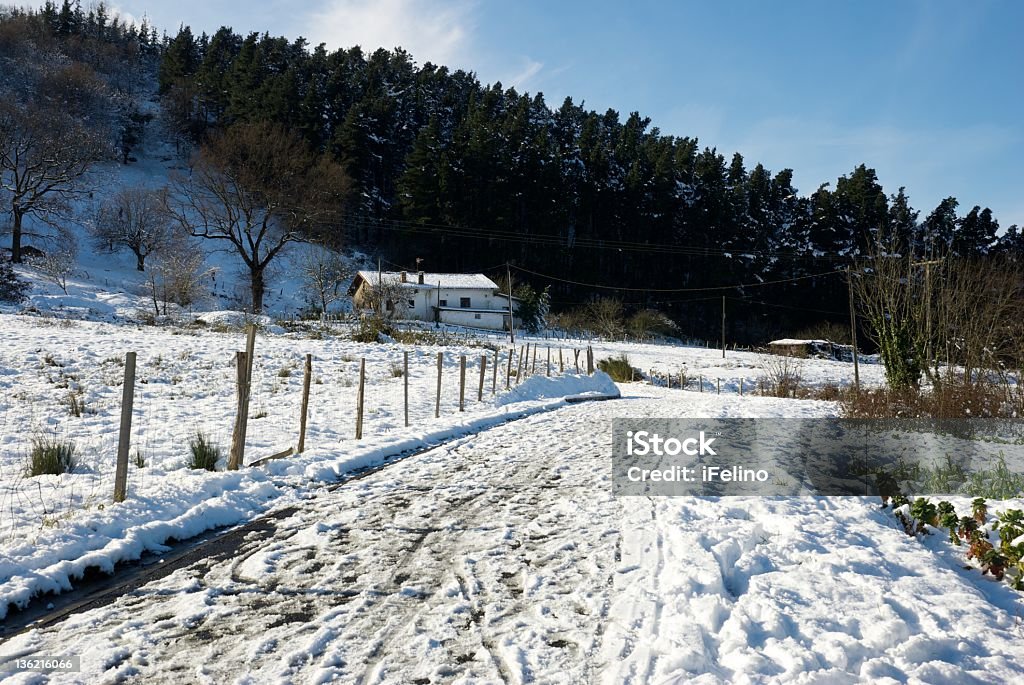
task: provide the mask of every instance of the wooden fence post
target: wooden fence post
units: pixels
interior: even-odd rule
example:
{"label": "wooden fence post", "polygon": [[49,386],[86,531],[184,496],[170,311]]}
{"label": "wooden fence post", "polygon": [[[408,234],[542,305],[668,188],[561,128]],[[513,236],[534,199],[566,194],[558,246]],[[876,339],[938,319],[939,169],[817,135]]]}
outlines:
{"label": "wooden fence post", "polygon": [[564,375],[563,349],[559,346],[559,373]]}
{"label": "wooden fence post", "polygon": [[739,380],[739,394],[742,398],[743,394],[743,380],[742,376]]}
{"label": "wooden fence post", "polygon": [[587,352],[587,365],[588,375],[593,375],[594,371],[594,356],[592,347],[588,345]]}
{"label": "wooden fence post", "polygon": [[703,379],[702,375],[699,375],[699,392],[703,393]]}
{"label": "wooden fence post", "polygon": [[510,390],[511,384],[511,374],[512,368],[513,358],[515,354],[515,348],[510,346],[510,350],[507,364],[506,385],[506,391]]}
{"label": "wooden fence post", "polygon": [[133,407],[136,361],[136,351],[126,353],[124,383],[122,397],[120,427],[115,475],[114,496],[114,502],[123,502],[127,493],[127,475]]}
{"label": "wooden fence post", "polygon": [[537,349],[537,345],[538,344],[534,343],[533,348],[532,367],[531,365],[530,374],[532,375],[536,373]]}
{"label": "wooden fence post", "polygon": [[721,394],[721,380],[719,377],[717,380],[716,378],[717,386],[717,394]]}
{"label": "wooden fence post", "polygon": [[300,431],[296,453],[302,453],[304,449],[307,424],[308,409],[312,370],[312,354],[307,353],[305,357],[304,375],[301,406],[300,425]]}
{"label": "wooden fence post", "polygon": [[580,365],[579,360],[580,350],[574,348],[574,357],[575,361],[576,375],[580,375]]}
{"label": "wooden fence post", "polygon": [[681,391],[685,389],[684,384],[684,371],[680,370],[680,383],[679,387]]}
{"label": "wooden fence post", "polygon": [[521,347],[517,367],[517,386],[521,381],[521,379],[523,370],[524,362],[523,347]]}
{"label": "wooden fence post", "polygon": [[549,377],[551,376],[551,350],[549,345],[547,348],[547,363],[546,376]]}
{"label": "wooden fence post", "polygon": [[436,389],[435,412],[435,418],[439,418],[440,414],[440,405],[442,381],[443,353],[438,351],[437,356],[437,378]]}
{"label": "wooden fence post", "polygon": [[409,425],[409,352],[404,350],[403,357],[403,369],[404,391],[404,423],[407,428]]}
{"label": "wooden fence post", "polygon": [[480,368],[478,392],[478,402],[482,402],[485,376],[487,365],[487,357],[484,353],[480,358]]}
{"label": "wooden fence post", "polygon": [[466,361],[466,355],[460,355],[460,380],[459,403],[459,411],[464,412],[465,383]]}
{"label": "wooden fence post", "polygon": [[494,359],[492,373],[492,395],[496,395],[496,389],[497,375],[499,363],[499,352],[497,348],[495,348],[494,353]]}
{"label": "wooden fence post", "polygon": [[228,465],[228,470],[237,470],[244,462],[244,452],[247,429],[248,414],[251,391],[252,370],[254,361],[254,350],[256,325],[249,325],[245,352],[237,355],[238,408]]}
{"label": "wooden fence post", "polygon": [[356,432],[355,436],[357,440],[362,439],[363,428],[365,388],[365,358],[360,358],[359,382],[357,396]]}

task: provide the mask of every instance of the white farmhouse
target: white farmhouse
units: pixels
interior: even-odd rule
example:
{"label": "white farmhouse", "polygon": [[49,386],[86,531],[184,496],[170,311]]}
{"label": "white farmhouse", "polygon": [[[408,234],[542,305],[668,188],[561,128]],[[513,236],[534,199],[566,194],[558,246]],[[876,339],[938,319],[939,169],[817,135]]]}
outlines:
{"label": "white farmhouse", "polygon": [[509,295],[500,293],[497,284],[483,274],[385,272],[359,271],[349,289],[355,310],[366,310],[373,306],[373,288],[378,285],[386,297],[384,305],[386,311],[397,318],[404,318],[494,330],[509,330]]}

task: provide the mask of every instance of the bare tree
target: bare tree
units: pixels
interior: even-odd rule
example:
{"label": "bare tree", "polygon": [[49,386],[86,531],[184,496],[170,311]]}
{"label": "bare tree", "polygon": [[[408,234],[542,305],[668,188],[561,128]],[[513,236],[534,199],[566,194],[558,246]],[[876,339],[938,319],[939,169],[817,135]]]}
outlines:
{"label": "bare tree", "polygon": [[267,265],[290,243],[315,237],[338,218],[350,183],[341,166],[324,156],[317,157],[298,135],[279,126],[266,123],[236,125],[213,137],[194,155],[190,175],[174,177],[166,206],[177,224],[193,236],[228,243],[241,258],[248,270],[253,312],[262,312]]}
{"label": "bare tree", "polygon": [[151,300],[157,316],[168,314],[168,304],[173,303],[182,307],[190,306],[200,300],[205,293],[202,284],[204,279],[212,274],[214,270],[205,266],[205,255],[186,240],[178,239],[174,240],[164,249],[154,254],[150,268],[147,272],[145,291]]}
{"label": "bare tree", "polygon": [[353,275],[353,270],[349,267],[339,253],[323,245],[315,245],[295,260],[305,293],[310,301],[318,306],[321,312],[326,313],[329,306],[343,297],[345,293],[341,286]]}
{"label": "bare tree", "polygon": [[128,187],[119,191],[101,205],[97,213],[93,235],[100,243],[127,247],[135,255],[137,271],[145,271],[145,258],[166,247],[171,242],[173,225],[163,207],[163,192],[142,187]]}
{"label": "bare tree", "polygon": [[940,369],[936,358],[940,355],[946,358],[948,372],[952,372],[952,363],[962,368],[964,382],[970,384],[975,379],[982,379],[974,372],[986,370],[1003,375],[1018,362],[1020,352],[1016,340],[1024,315],[1024,287],[1018,266],[1002,254],[975,258],[947,258],[933,268],[929,285],[932,291],[926,299],[931,302],[933,327],[932,346],[937,353],[929,374],[934,381],[940,378]]}
{"label": "bare tree", "polygon": [[47,249],[41,256],[31,258],[31,264],[37,268],[48,280],[57,285],[67,294],[67,279],[73,272],[77,260],[78,250],[77,242],[74,235],[68,230],[61,228],[55,237],[48,238]]}
{"label": "bare tree", "polygon": [[360,299],[355,305],[372,310],[375,316],[381,319],[396,319],[404,317],[408,309],[407,294],[400,281],[392,277],[378,281],[371,278],[360,291]]}
{"label": "bare tree", "polygon": [[587,305],[587,312],[590,324],[599,334],[609,338],[619,337],[623,330],[623,305],[621,301],[613,298],[601,298]]}
{"label": "bare tree", "polygon": [[98,160],[110,154],[110,146],[102,135],[67,114],[36,106],[23,108],[5,101],[0,101],[0,187],[4,192],[6,208],[12,216],[12,262],[22,261],[22,239],[25,216],[33,216],[52,224],[56,216],[68,206],[68,202],[88,191],[82,183],[83,177]]}

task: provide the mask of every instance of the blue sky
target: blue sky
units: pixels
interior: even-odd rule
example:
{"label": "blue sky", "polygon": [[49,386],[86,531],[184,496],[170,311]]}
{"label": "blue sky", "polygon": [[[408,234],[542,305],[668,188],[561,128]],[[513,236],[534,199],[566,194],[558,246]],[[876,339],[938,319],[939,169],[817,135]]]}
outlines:
{"label": "blue sky", "polygon": [[566,95],[596,110],[640,111],[665,133],[695,137],[729,156],[739,150],[750,167],[760,161],[773,171],[793,167],[798,188],[805,195],[863,162],[874,168],[890,194],[903,184],[923,218],[947,194],[959,198],[962,214],[975,204],[991,207],[1004,228],[1013,222],[1024,226],[1024,102],[1024,3],[1008,0],[926,0],[667,2],[440,0],[248,0],[241,2],[224,0],[124,1],[113,3],[123,13],[149,19],[172,33],[181,22],[211,33],[221,25],[325,42],[329,47],[406,47],[420,63],[427,61],[474,70],[484,82],[498,81],[526,92],[543,91],[549,105],[558,106]]}

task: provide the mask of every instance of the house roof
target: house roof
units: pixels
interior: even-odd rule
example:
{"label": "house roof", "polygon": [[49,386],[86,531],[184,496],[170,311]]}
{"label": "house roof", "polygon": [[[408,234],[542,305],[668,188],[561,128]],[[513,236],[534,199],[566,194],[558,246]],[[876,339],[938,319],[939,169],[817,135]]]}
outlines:
{"label": "house roof", "polygon": [[439,273],[424,273],[424,283],[419,284],[417,272],[407,272],[407,282],[401,283],[401,272],[381,272],[366,270],[360,270],[353,284],[353,290],[358,287],[360,279],[372,285],[377,283],[379,279],[385,283],[395,283],[403,287],[420,288],[437,288],[439,283],[442,289],[479,289],[496,290],[498,286],[493,281],[483,274]]}

